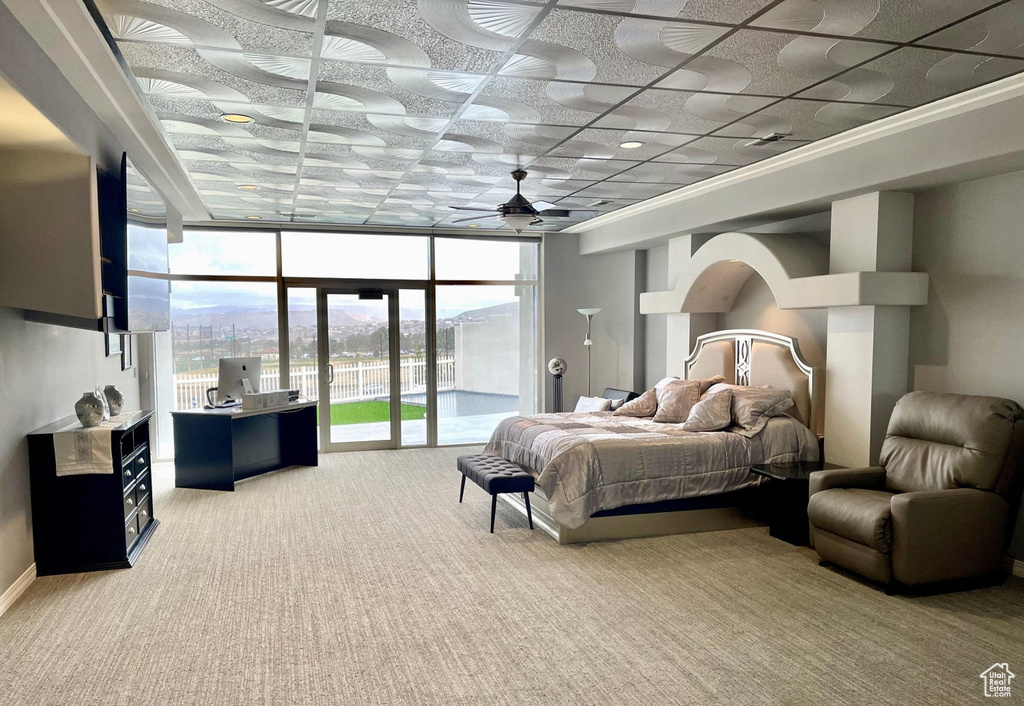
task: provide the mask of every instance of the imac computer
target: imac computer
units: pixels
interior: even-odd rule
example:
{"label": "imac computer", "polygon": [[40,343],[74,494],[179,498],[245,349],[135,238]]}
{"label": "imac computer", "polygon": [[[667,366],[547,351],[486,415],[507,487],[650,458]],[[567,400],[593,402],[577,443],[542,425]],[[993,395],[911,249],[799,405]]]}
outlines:
{"label": "imac computer", "polygon": [[257,357],[240,357],[238,358],[221,358],[219,364],[217,394],[217,406],[223,406],[229,404],[240,404],[244,393],[260,392],[261,358]]}

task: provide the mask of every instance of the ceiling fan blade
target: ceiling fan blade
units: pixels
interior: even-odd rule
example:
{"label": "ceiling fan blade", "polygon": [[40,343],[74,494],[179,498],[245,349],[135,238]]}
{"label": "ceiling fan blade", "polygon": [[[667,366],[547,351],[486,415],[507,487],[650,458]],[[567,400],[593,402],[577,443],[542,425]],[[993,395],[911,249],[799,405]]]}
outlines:
{"label": "ceiling fan blade", "polygon": [[545,217],[560,218],[574,217],[575,218],[589,218],[597,215],[597,211],[593,210],[584,210],[550,209],[542,212]]}
{"label": "ceiling fan blade", "polygon": [[493,208],[488,209],[484,208],[471,207],[465,206],[449,205],[449,208],[456,210],[470,211],[487,212],[497,212],[497,209]]}
{"label": "ceiling fan blade", "polygon": [[481,216],[477,216],[466,218],[458,219],[451,222],[453,223],[460,223],[464,222],[485,219],[492,218],[495,216],[489,215],[485,215]]}
{"label": "ceiling fan blade", "polygon": [[540,211],[544,211],[548,209],[555,208],[555,204],[549,202],[543,201],[535,201],[530,203],[536,210]]}

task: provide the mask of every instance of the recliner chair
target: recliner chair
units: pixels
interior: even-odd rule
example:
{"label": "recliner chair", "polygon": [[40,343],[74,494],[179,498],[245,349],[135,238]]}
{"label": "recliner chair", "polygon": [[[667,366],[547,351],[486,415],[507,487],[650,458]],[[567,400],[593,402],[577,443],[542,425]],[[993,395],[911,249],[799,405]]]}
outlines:
{"label": "recliner chair", "polygon": [[808,513],[814,546],[821,558],[887,585],[890,593],[899,585],[913,586],[999,574],[1016,513],[1020,494],[1020,467],[1024,452],[1024,410],[1017,402],[1000,398],[914,391],[900,399],[894,408],[881,451],[879,467],[819,471],[810,475]]}

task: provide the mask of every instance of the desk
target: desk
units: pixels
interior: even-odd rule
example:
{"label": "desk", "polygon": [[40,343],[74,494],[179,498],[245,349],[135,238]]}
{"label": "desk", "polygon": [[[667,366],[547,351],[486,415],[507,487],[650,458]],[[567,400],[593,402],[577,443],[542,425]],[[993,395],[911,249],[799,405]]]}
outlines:
{"label": "desk", "polygon": [[295,465],[318,466],[316,402],[291,402],[286,406],[260,410],[243,411],[239,408],[185,410],[172,413],[175,442],[175,487],[233,491],[235,482],[273,470]]}

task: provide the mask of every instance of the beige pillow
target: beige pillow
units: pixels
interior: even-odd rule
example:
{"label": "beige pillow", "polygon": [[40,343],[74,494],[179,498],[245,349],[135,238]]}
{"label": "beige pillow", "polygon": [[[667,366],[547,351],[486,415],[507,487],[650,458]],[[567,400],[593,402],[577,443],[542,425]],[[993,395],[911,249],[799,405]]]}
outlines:
{"label": "beige pillow", "polygon": [[654,417],[653,421],[661,423],[681,423],[686,421],[692,407],[700,400],[700,381],[676,380],[667,384],[657,392],[657,411]]}
{"label": "beige pillow", "polygon": [[686,421],[681,428],[686,431],[701,432],[717,431],[724,429],[731,425],[732,418],[731,414],[732,392],[729,388],[713,393],[707,394],[696,404],[692,408]]}
{"label": "beige pillow", "polygon": [[710,387],[709,393],[718,392],[724,389],[732,389],[732,415],[733,421],[747,431],[754,432],[760,431],[770,418],[781,415],[795,404],[789,390],[780,390],[768,387],[756,387],[733,386],[722,383]]}
{"label": "beige pillow", "polygon": [[725,378],[721,375],[717,375],[708,379],[701,379],[696,381],[700,383],[700,395],[703,397],[706,392],[713,386],[725,382]]}
{"label": "beige pillow", "polygon": [[634,417],[650,417],[654,415],[657,410],[657,395],[656,390],[652,388],[631,401],[625,403],[614,411],[614,415]]}

